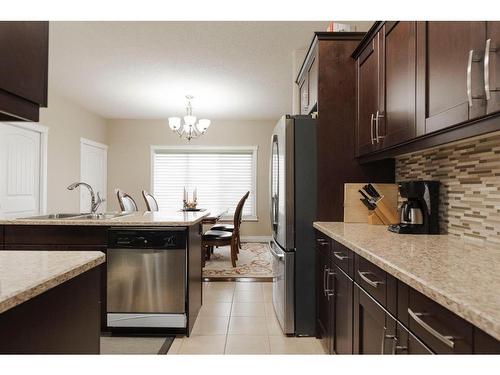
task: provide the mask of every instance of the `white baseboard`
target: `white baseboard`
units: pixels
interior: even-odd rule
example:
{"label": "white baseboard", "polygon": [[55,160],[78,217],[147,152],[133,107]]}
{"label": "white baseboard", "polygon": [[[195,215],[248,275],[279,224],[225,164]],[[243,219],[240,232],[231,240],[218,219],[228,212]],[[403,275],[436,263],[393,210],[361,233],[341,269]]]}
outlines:
{"label": "white baseboard", "polygon": [[264,243],[268,243],[273,238],[270,236],[241,236],[241,241],[244,242],[249,242]]}

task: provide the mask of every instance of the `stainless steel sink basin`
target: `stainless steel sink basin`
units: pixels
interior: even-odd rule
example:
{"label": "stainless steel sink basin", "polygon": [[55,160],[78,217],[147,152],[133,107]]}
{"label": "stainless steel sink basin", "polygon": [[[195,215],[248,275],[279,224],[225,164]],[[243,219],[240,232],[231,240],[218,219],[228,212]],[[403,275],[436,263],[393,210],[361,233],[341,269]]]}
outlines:
{"label": "stainless steel sink basin", "polygon": [[100,220],[111,219],[120,217],[130,215],[130,213],[95,213],[93,214],[85,214],[75,217],[70,218],[70,219],[83,220],[87,219],[88,220]]}
{"label": "stainless steel sink basin", "polygon": [[50,214],[46,215],[34,216],[22,218],[23,219],[44,220],[65,219],[67,219],[80,216],[83,215],[80,213],[60,213],[56,214]]}
{"label": "stainless steel sink basin", "polygon": [[25,221],[26,219],[33,220],[65,220],[63,219],[72,220],[99,220],[112,219],[132,214],[128,212],[122,213],[118,213],[98,213],[90,214],[92,213],[87,214],[77,213],[61,213],[44,215],[27,217],[20,219]]}

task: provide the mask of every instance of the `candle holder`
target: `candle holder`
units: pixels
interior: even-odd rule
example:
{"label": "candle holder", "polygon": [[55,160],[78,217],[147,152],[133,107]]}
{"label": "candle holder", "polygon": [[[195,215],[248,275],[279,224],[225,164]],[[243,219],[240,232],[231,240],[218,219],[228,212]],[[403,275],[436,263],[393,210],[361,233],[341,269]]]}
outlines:
{"label": "candle holder", "polygon": [[183,206],[184,210],[196,209],[197,205],[197,200],[190,201],[186,200],[183,200]]}

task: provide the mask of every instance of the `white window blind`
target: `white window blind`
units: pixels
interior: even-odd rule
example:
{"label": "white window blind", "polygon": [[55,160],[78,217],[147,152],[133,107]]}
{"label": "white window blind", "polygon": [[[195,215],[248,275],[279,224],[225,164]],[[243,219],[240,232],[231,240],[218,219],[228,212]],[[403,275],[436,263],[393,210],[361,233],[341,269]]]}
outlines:
{"label": "white window blind", "polygon": [[192,192],[196,187],[198,207],[228,208],[228,217],[233,215],[237,204],[241,198],[249,190],[250,194],[243,208],[243,217],[247,219],[256,218],[256,196],[255,192],[257,147],[221,148],[187,148],[153,146],[152,150],[153,176],[153,193],[158,202],[160,210],[177,209],[182,208],[183,192],[184,186],[188,190],[190,201],[192,197]]}

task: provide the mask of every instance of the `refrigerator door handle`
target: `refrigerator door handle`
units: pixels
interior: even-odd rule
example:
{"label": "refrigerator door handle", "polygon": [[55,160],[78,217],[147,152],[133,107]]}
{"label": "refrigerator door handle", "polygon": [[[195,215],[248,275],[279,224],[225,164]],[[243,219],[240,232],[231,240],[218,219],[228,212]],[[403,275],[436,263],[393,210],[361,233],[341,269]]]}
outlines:
{"label": "refrigerator door handle", "polygon": [[273,256],[280,259],[283,259],[285,255],[283,254],[278,254],[274,249],[274,241],[269,241],[270,251]]}

